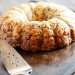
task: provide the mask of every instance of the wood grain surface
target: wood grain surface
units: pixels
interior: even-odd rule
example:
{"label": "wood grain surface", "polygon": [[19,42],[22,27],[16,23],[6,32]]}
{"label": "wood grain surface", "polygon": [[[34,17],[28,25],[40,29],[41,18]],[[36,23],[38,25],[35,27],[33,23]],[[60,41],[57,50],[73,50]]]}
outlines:
{"label": "wood grain surface", "polygon": [[[75,43],[73,43],[68,46],[62,49],[58,49],[53,51],[47,52],[39,52],[35,53],[29,52],[24,51],[19,48],[17,48],[17,50],[30,65],[32,66],[33,70],[32,75],[74,75],[75,67]],[[60,4],[62,4],[66,6],[72,10],[75,11],[75,0],[0,0],[0,15],[2,14],[10,8],[18,5],[21,4],[27,3],[31,1],[41,1],[54,2]],[[0,75],[8,75],[8,73],[7,73],[3,63],[2,60],[1,55],[0,57]]]}
{"label": "wood grain surface", "polygon": [[73,43],[68,46],[64,48],[55,50],[54,51],[46,52],[38,52],[36,53],[26,52],[22,50],[22,52],[20,48],[17,49],[18,51],[23,57],[32,67],[33,70],[32,75],[71,75],[75,70],[75,43]]}
{"label": "wood grain surface", "polygon": [[[16,49],[22,56],[31,66],[33,70],[32,75],[75,75],[73,74],[75,70],[75,42],[74,42],[68,46],[61,49],[59,49],[47,52],[42,52],[40,51],[36,53],[28,52],[27,52],[19,48],[16,48]],[[1,55],[0,57],[0,75],[8,75],[8,73],[7,73],[3,63],[2,60]]]}

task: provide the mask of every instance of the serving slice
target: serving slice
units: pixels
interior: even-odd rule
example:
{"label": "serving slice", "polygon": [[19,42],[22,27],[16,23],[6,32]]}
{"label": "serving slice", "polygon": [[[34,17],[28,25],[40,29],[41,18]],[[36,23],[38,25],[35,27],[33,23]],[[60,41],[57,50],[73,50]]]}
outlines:
{"label": "serving slice", "polygon": [[32,68],[31,67],[22,57],[13,47],[4,40],[0,39],[0,47],[1,55],[3,59],[4,64],[9,74],[14,75],[30,75],[32,71]]}

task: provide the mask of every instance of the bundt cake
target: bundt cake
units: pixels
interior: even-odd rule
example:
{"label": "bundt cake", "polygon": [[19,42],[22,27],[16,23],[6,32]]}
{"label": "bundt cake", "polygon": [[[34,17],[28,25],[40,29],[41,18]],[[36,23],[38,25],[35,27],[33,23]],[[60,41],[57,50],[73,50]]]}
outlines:
{"label": "bundt cake", "polygon": [[36,51],[40,50],[45,51],[49,51],[54,49],[63,47],[68,45],[73,41],[75,41],[75,13],[69,9],[61,5],[60,5],[53,3],[40,2],[34,3],[32,2],[28,4],[23,4],[13,8],[9,9],[6,13],[1,16],[0,21],[0,38],[3,39],[7,40],[7,42],[8,42],[14,47],[20,47],[25,50],[28,51],[36,52]]}

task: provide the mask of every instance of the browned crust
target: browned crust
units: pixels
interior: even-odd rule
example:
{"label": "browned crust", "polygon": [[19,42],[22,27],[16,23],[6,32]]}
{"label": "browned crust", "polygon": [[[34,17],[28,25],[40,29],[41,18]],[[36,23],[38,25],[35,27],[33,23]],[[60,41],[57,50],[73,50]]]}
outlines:
{"label": "browned crust", "polygon": [[[62,6],[59,7],[59,5],[55,5],[55,7],[52,7],[54,6],[48,4],[48,3],[43,2],[44,5],[41,5],[40,1],[39,3],[30,3],[28,7],[28,5],[23,5],[22,7],[22,5],[11,9],[3,15],[0,19],[0,38],[3,39],[7,40],[13,47],[20,47],[25,50],[28,51],[30,51],[35,52],[39,50],[45,51],[49,51],[54,49],[63,47],[68,45],[73,41],[75,41],[75,17],[73,17],[73,15],[75,16],[75,13],[74,13],[70,10],[66,8],[65,8]],[[26,11],[23,7],[27,6],[29,10],[33,10],[31,15],[28,15],[31,11],[27,11],[27,8]],[[67,16],[63,15],[63,13],[65,13],[66,11]],[[67,14],[69,12],[73,14],[70,15],[71,14]],[[68,20],[69,15],[71,17]],[[48,20],[46,21],[41,21],[43,20]],[[36,12],[36,13],[34,12],[35,10]],[[32,21],[29,20],[33,19],[32,20]],[[37,19],[39,21],[36,21]],[[51,14],[54,13],[53,15]],[[39,7],[40,5],[40,9]],[[61,9],[62,7],[62,11]],[[33,21],[34,19],[35,21]],[[42,22],[39,22],[40,21]]]}

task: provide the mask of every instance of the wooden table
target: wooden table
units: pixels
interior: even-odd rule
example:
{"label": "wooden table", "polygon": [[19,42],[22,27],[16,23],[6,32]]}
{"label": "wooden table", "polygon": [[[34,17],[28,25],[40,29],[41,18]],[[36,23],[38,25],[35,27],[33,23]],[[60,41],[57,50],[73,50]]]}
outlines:
{"label": "wooden table", "polygon": [[[22,56],[31,66],[33,70],[32,73],[32,75],[74,75],[75,67],[75,42],[74,42],[68,46],[61,49],[54,50],[49,52],[36,52],[38,53],[27,52],[19,48],[16,49]],[[8,75],[8,74],[4,66],[1,56],[0,57],[0,75]]]}
{"label": "wooden table", "polygon": [[[33,71],[32,75],[71,75],[69,74],[74,75],[75,67],[75,43],[73,43],[68,46],[62,49],[60,49],[48,52],[41,52],[33,53],[24,51],[19,48],[17,48],[18,51],[28,63],[32,66],[33,70]],[[10,8],[18,5],[23,3],[27,3],[32,0],[0,0],[0,15],[2,14]],[[37,0],[40,1],[54,2],[65,5],[66,6],[72,10],[75,11],[75,0]],[[0,57],[0,75],[8,75],[8,73],[7,73],[2,61],[1,56]]]}

